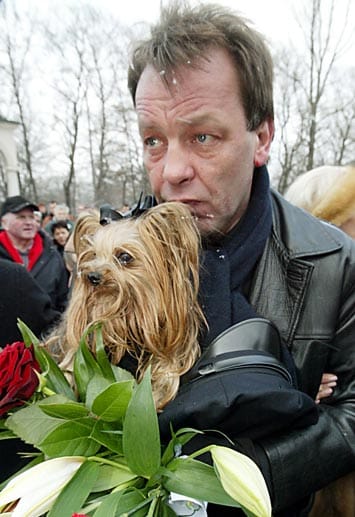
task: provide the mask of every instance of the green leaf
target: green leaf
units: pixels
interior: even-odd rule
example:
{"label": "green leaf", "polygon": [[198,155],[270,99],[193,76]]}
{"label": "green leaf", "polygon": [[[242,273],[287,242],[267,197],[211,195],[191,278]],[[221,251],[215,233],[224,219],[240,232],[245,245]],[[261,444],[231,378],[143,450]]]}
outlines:
{"label": "green leaf", "polygon": [[56,393],[64,395],[68,398],[72,400],[76,400],[76,397],[66,378],[63,373],[47,350],[40,346],[35,346],[34,348],[35,356],[47,381],[47,386]]}
{"label": "green leaf", "polygon": [[101,445],[105,447],[111,451],[120,455],[123,455],[122,434],[122,429],[117,429],[112,425],[100,420],[101,421],[97,421],[91,436],[95,440]]}
{"label": "green leaf", "polygon": [[141,383],[136,386],[129,404],[127,410],[123,425],[123,449],[129,468],[138,475],[146,477],[150,477],[156,472],[160,465],[161,457],[159,428],[157,415],[152,393],[150,375],[150,369],[148,369]]}
{"label": "green leaf", "polygon": [[5,440],[17,438],[12,431],[8,430],[4,431],[1,431],[0,436],[0,440]]}
{"label": "green leaf", "polygon": [[91,418],[84,418],[78,420],[65,422],[50,433],[46,437],[40,444],[39,447],[47,456],[51,457],[74,456],[92,456],[96,454],[100,448],[100,444],[93,440],[91,435],[96,422]]}
{"label": "green leaf", "polygon": [[97,396],[92,405],[92,410],[94,414],[98,416],[103,420],[108,422],[121,421],[126,413],[129,402],[132,396],[134,381],[127,381],[125,382],[112,383],[103,391]]}
{"label": "green leaf", "polygon": [[[95,512],[93,517],[101,517],[122,516],[122,514],[130,512],[143,503],[145,498],[141,492],[137,490],[132,490],[124,492],[121,491],[112,493],[106,497]],[[136,517],[145,517],[147,514],[145,508],[142,508],[139,513],[135,512],[129,515]]]}
{"label": "green leaf", "polygon": [[74,375],[75,381],[79,394],[80,400],[85,401],[87,387],[90,381],[95,375],[102,376],[101,369],[87,345],[86,339],[89,333],[92,332],[93,327],[89,327],[83,335],[80,341],[78,350],[76,352],[74,360]]}
{"label": "green leaf", "polygon": [[69,516],[80,510],[90,493],[98,475],[99,465],[93,462],[85,461],[80,467],[73,477],[63,489],[57,498],[52,508],[48,514],[48,517],[63,517],[65,514]]}
{"label": "green leaf", "polygon": [[111,364],[111,367],[114,374],[115,380],[118,382],[130,380],[135,380],[134,376],[128,371],[118,366],[114,365]]}
{"label": "green leaf", "polygon": [[83,404],[71,401],[63,403],[53,403],[43,404],[39,403],[39,406],[44,413],[52,417],[70,420],[80,418],[87,416],[88,412],[87,408]]}
{"label": "green leaf", "polygon": [[186,458],[176,458],[163,470],[164,476],[162,486],[170,492],[174,492],[203,501],[207,501],[212,503],[235,507],[241,507],[236,501],[225,492],[215,472],[214,468],[206,464],[188,457]]}
{"label": "green leaf", "polygon": [[117,463],[117,466],[105,465],[100,465],[99,469],[99,473],[96,482],[92,488],[92,492],[101,492],[109,490],[119,486],[120,485],[137,479],[136,475],[129,471],[128,467],[122,464]]}
{"label": "green leaf", "polygon": [[[55,429],[61,425],[63,421],[59,419],[48,416],[41,410],[39,406],[34,404],[15,412],[14,414],[7,418],[6,424],[8,428],[24,441],[38,447],[41,442]],[[43,404],[45,401],[41,401]]]}
{"label": "green leaf", "polygon": [[[161,463],[165,465],[171,461],[172,459],[181,454],[182,447],[197,434],[203,434],[203,432],[196,430],[192,428],[180,428],[176,433],[172,432],[172,438],[166,447],[164,451]],[[178,453],[176,453],[176,449],[179,449]]]}
{"label": "green leaf", "polygon": [[17,321],[17,327],[18,327],[21,334],[26,347],[30,347],[32,345],[30,344],[37,345],[41,342],[40,341],[37,337],[31,330],[22,320],[18,318]]}
{"label": "green leaf", "polygon": [[108,358],[107,353],[104,346],[102,332],[102,326],[101,324],[96,327],[96,358],[98,363],[105,378],[112,382],[116,381],[115,380],[115,376],[112,369],[111,364]]}
{"label": "green leaf", "polygon": [[40,341],[24,322],[19,319],[17,324],[26,345],[28,348],[32,343],[34,346],[35,357],[38,362],[43,373],[47,381],[48,388],[59,394],[62,394],[73,400],[76,399],[75,395],[63,373],[54,360],[44,347],[40,346]]}
{"label": "green leaf", "polygon": [[91,411],[93,402],[97,396],[107,388],[111,383],[110,381],[105,378],[101,375],[94,374],[93,378],[89,382],[86,389],[86,397],[85,404]]}
{"label": "green leaf", "polygon": [[[175,512],[171,507],[167,505],[165,501],[161,499],[158,504],[157,510],[156,511],[154,515],[158,517],[176,517],[177,514]],[[193,514],[194,513],[190,514],[193,515]]]}

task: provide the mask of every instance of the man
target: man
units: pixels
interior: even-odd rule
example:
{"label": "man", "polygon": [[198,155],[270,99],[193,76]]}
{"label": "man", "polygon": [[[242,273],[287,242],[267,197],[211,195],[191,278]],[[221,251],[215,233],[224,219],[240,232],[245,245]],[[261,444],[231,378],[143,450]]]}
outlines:
{"label": "man", "polygon": [[0,258],[6,259],[24,265],[42,289],[50,296],[53,308],[58,311],[63,312],[67,303],[68,287],[68,274],[62,259],[51,240],[43,231],[39,231],[35,218],[34,211],[38,211],[38,207],[21,196],[13,196],[6,199],[1,208],[1,219],[2,231],[0,231]]}
{"label": "man", "polygon": [[70,211],[68,206],[64,204],[59,204],[54,207],[53,218],[45,226],[45,230],[49,235],[53,235],[53,226],[56,222],[61,221],[66,221],[68,231],[71,232],[73,228],[74,224],[70,217]]}
{"label": "man", "polygon": [[[300,389],[315,399],[323,371],[331,372],[339,378],[333,396],[321,402],[318,423],[305,428],[274,434],[254,442],[248,450],[262,470],[270,491],[275,516],[305,515],[311,493],[355,468],[354,348],[355,332],[355,244],[338,230],[325,225],[285,202],[277,193],[270,191],[266,165],[274,132],[272,59],[262,37],[240,17],[221,7],[204,5],[194,8],[174,4],[163,8],[160,21],[152,28],[150,38],[137,44],[133,52],[128,82],[137,113],[145,165],[153,192],[158,202],[181,201],[187,205],[196,218],[204,242],[203,265],[201,275],[201,298],[210,329],[200,342],[204,349],[224,330],[238,322],[259,316],[271,320],[277,327],[295,360]],[[237,515],[237,511],[210,506],[209,515]]]}

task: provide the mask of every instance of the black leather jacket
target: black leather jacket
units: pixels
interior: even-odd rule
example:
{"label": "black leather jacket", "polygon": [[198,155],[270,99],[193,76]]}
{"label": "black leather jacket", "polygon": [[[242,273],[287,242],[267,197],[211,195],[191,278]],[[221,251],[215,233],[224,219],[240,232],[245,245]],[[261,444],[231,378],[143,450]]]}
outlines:
{"label": "black leather jacket", "polygon": [[320,403],[320,417],[317,424],[301,430],[289,431],[274,437],[263,439],[260,443],[264,449],[270,462],[274,496],[273,507],[276,511],[286,508],[342,475],[355,469],[355,243],[341,231],[330,225],[319,221],[303,211],[289,204],[277,193],[273,192],[273,229],[253,279],[249,297],[258,314],[274,322],[294,356],[300,388],[314,398],[317,393],[322,374],[327,371],[338,375],[338,383],[333,395]]}

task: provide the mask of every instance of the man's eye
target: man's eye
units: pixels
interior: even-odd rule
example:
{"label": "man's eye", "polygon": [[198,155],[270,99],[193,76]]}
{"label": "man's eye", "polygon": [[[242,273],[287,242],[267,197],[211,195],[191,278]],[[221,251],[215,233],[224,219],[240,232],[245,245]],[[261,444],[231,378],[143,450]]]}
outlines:
{"label": "man's eye", "polygon": [[160,141],[157,137],[149,137],[144,140],[144,144],[148,147],[157,147],[159,145]]}
{"label": "man's eye", "polygon": [[132,256],[129,253],[125,252],[121,252],[116,255],[116,257],[118,261],[121,265],[127,265],[133,261],[134,260]]}
{"label": "man's eye", "polygon": [[200,143],[204,143],[208,142],[211,138],[211,136],[207,134],[197,134],[195,138]]}

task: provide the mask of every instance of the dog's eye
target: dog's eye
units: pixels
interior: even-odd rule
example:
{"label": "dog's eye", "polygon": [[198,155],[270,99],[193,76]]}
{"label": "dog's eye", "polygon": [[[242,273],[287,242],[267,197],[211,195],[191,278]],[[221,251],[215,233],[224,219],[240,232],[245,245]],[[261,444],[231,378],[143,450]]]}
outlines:
{"label": "dog's eye", "polygon": [[126,265],[132,262],[133,260],[133,258],[129,253],[125,252],[121,252],[116,255],[116,257],[118,261],[121,265]]}

